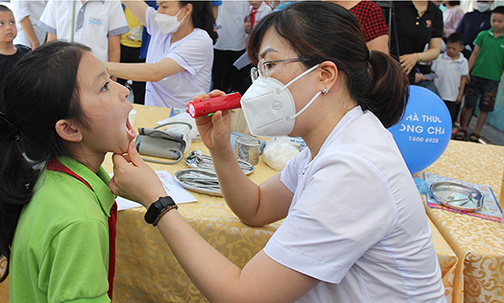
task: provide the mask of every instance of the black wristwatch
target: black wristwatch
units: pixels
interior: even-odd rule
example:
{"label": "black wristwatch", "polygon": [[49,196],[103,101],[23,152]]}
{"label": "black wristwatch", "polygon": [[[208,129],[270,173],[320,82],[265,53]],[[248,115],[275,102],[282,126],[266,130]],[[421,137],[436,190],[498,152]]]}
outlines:
{"label": "black wristwatch", "polygon": [[159,219],[160,215],[164,214],[162,210],[169,209],[178,208],[174,201],[170,196],[165,196],[167,197],[161,197],[155,202],[151,204],[149,208],[145,214],[144,218],[147,223],[152,224],[156,223]]}

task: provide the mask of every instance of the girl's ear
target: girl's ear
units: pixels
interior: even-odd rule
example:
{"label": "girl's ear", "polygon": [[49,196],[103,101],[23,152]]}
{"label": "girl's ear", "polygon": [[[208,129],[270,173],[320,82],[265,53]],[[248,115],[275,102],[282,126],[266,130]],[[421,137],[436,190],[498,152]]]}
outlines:
{"label": "girl's ear", "polygon": [[58,135],[64,140],[70,142],[77,142],[75,143],[81,142],[83,138],[82,134],[81,129],[78,124],[74,121],[70,119],[69,120],[65,119],[60,119],[55,125],[55,129]]}

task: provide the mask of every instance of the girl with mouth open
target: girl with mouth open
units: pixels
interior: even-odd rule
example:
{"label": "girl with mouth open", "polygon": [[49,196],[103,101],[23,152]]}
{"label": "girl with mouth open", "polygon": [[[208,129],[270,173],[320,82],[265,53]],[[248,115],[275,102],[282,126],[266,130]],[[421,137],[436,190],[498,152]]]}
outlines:
{"label": "girl with mouth open", "polygon": [[[127,151],[128,144],[136,135],[127,117],[133,106],[127,99],[129,93],[128,89],[111,80],[106,68],[88,47],[76,43],[49,42],[22,58],[6,79],[5,101],[0,106],[0,146],[2,153],[0,166],[0,253],[8,258],[10,274],[10,302],[65,302],[79,300],[90,302],[111,302],[115,257],[115,232],[116,212],[115,197],[108,187],[109,177],[101,165],[107,152],[123,154]],[[8,270],[1,279],[7,278]]]}

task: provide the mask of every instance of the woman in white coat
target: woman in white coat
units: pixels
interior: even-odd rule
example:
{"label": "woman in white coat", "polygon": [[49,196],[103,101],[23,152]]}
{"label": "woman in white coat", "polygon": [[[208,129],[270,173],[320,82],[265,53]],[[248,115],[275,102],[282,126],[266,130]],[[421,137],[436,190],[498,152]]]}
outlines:
{"label": "woman in white coat", "polygon": [[[185,221],[168,198],[157,199],[166,195],[154,172],[143,162],[132,145],[127,156],[114,154],[115,175],[110,185],[114,192],[140,202],[148,208],[146,220],[156,224],[179,262],[198,289],[212,302],[445,302],[441,275],[421,197],[388,128],[402,116],[408,94],[406,76],[398,62],[383,53],[368,50],[355,17],[341,6],[326,2],[299,2],[264,17],[254,29],[249,39],[248,53],[258,66],[251,76],[255,80],[240,101],[251,133],[260,136],[301,136],[309,147],[288,163],[284,170],[258,186],[242,173],[230,144],[230,113],[217,111],[213,116],[196,118],[199,132],[213,159],[224,198],[232,210],[246,225],[259,226],[285,219],[264,248],[241,270],[203,240]],[[209,96],[223,94],[214,90]]]}
{"label": "woman in white coat", "polygon": [[111,75],[135,81],[147,81],[145,99],[145,105],[175,108],[184,108],[186,103],[192,99],[195,95],[209,92],[211,83],[211,71],[213,60],[213,44],[217,40],[217,35],[213,28],[215,22],[210,1],[158,1],[158,10],[148,6],[144,1],[129,1],[122,1],[146,27],[147,31],[151,36],[145,63],[121,63],[109,62],[105,63]]}

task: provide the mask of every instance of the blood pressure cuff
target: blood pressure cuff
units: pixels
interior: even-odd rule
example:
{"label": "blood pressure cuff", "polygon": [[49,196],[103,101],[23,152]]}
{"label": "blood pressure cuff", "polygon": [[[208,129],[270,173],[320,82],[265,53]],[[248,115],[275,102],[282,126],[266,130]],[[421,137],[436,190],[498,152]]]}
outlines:
{"label": "blood pressure cuff", "polygon": [[186,142],[184,139],[184,134],[179,133],[169,130],[163,130],[148,128],[138,128],[139,133],[135,141],[135,147],[141,155],[151,156],[177,160],[177,162],[181,160],[186,147]]}

